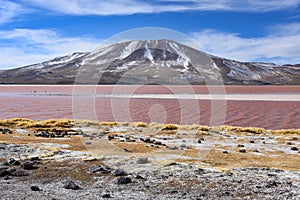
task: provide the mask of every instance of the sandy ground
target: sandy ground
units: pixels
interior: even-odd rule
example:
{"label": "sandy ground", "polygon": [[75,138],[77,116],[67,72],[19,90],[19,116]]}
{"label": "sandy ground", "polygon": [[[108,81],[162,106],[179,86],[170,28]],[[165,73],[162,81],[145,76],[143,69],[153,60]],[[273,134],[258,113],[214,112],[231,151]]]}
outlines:
{"label": "sandy ground", "polygon": [[55,121],[40,122],[17,120],[0,122],[0,161],[2,161],[0,168],[1,199],[103,199],[107,198],[118,199],[300,199],[300,130],[272,131],[256,128],[188,126],[136,123],[93,122]]}

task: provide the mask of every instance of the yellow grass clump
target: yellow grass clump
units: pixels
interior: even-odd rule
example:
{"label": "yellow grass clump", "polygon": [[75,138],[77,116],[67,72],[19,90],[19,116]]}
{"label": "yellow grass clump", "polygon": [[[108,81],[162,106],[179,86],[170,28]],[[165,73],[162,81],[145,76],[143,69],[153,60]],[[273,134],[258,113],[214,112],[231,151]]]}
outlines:
{"label": "yellow grass clump", "polygon": [[100,122],[100,125],[103,126],[108,126],[111,127],[116,126],[119,124],[116,122]]}
{"label": "yellow grass clump", "polygon": [[300,129],[283,129],[281,130],[271,130],[270,132],[273,134],[293,134],[300,135]]}
{"label": "yellow grass clump", "polygon": [[165,124],[162,129],[163,130],[178,130],[179,126],[180,125],[174,124]]}
{"label": "yellow grass clump", "polygon": [[198,129],[198,131],[206,131],[206,132],[210,130],[210,127],[206,126],[199,126]]}
{"label": "yellow grass clump", "polygon": [[6,119],[0,120],[0,125],[3,126],[23,126],[29,123],[33,123],[34,121],[29,119],[21,118],[12,118],[10,119]]}
{"label": "yellow grass clump", "polygon": [[34,121],[29,119],[17,118],[14,118],[10,119],[0,120],[0,125],[3,126],[21,127],[24,128],[42,128],[59,127],[63,127],[68,128],[72,126],[73,121],[66,119],[54,119],[38,121]]}
{"label": "yellow grass clump", "polygon": [[230,126],[222,126],[221,125],[220,130],[225,131],[243,132],[251,133],[260,134],[266,132],[267,130],[263,128],[251,127],[246,127]]}
{"label": "yellow grass clump", "polygon": [[28,124],[24,126],[27,128],[44,128],[57,127],[61,127],[68,128],[72,126],[73,122],[73,121],[66,119],[49,119],[51,120],[34,121],[32,123],[28,123]]}
{"label": "yellow grass clump", "polygon": [[146,127],[149,125],[147,123],[143,122],[134,122],[133,125],[135,127]]}

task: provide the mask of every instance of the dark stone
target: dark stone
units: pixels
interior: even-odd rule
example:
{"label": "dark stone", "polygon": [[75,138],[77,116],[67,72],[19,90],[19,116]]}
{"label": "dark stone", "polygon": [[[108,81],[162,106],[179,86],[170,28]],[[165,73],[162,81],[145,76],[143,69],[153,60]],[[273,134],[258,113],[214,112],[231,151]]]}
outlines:
{"label": "dark stone", "polygon": [[278,183],[280,182],[273,181],[269,182],[266,186],[268,188],[276,187],[280,184]]}
{"label": "dark stone", "polygon": [[296,147],[291,147],[291,150],[293,151],[297,151],[300,150]]}
{"label": "dark stone", "polygon": [[150,138],[145,138],[144,141],[146,143],[151,143],[151,142]]}
{"label": "dark stone", "polygon": [[119,177],[117,181],[118,184],[128,184],[132,182],[132,180],[128,177]]}
{"label": "dark stone", "polygon": [[246,153],[246,149],[240,149],[239,152],[242,153]]}
{"label": "dark stone", "polygon": [[108,140],[110,140],[114,139],[114,136],[108,136]]}
{"label": "dark stone", "polygon": [[77,190],[81,189],[81,187],[71,180],[72,181],[68,181],[64,184],[63,188],[68,189]]}
{"label": "dark stone", "polygon": [[112,198],[112,196],[111,195],[107,193],[107,194],[102,195],[102,198]]}
{"label": "dark stone", "polygon": [[12,165],[17,166],[21,165],[21,163],[13,158],[10,158],[8,162],[7,161],[8,165]]}
{"label": "dark stone", "polygon": [[95,166],[91,166],[87,171],[89,173],[96,173],[103,174],[110,173],[110,168],[106,166],[99,166],[93,165]]}
{"label": "dark stone", "polygon": [[228,151],[224,150],[226,151],[223,151],[224,154],[228,154]]}
{"label": "dark stone", "polygon": [[28,161],[29,162],[24,162],[21,166],[23,169],[28,170],[34,170],[38,168],[38,167],[34,165],[34,162]]}
{"label": "dark stone", "polygon": [[29,176],[29,173],[25,171],[21,170],[17,170],[10,173],[12,176],[20,177],[25,176]]}
{"label": "dark stone", "polygon": [[7,171],[8,167],[0,167],[0,177],[3,177],[9,175],[11,174]]}
{"label": "dark stone", "polygon": [[137,160],[137,164],[144,164],[149,163],[149,162],[148,158],[140,158]]}
{"label": "dark stone", "polygon": [[100,132],[99,135],[99,137],[102,137],[106,135],[108,133],[104,132]]}
{"label": "dark stone", "polygon": [[136,175],[136,177],[134,178],[144,180],[147,178],[145,178],[140,175]]}
{"label": "dark stone", "polygon": [[127,174],[124,170],[120,169],[117,169],[115,170],[111,173],[113,176],[126,176]]}
{"label": "dark stone", "polygon": [[9,133],[7,134],[12,134],[13,133],[12,130],[8,129],[3,129],[2,132],[4,134]]}
{"label": "dark stone", "polygon": [[244,147],[244,145],[240,144],[238,144],[238,147]]}
{"label": "dark stone", "polygon": [[255,143],[255,141],[253,140],[251,140],[250,143]]}
{"label": "dark stone", "polygon": [[292,142],[287,142],[287,145],[292,145]]}
{"label": "dark stone", "polygon": [[37,161],[41,159],[37,156],[35,157],[30,158],[30,161]]}
{"label": "dark stone", "polygon": [[16,168],[12,167],[9,168],[5,170],[10,174],[16,171]]}
{"label": "dark stone", "polygon": [[40,191],[41,189],[37,186],[32,186],[30,187],[32,191]]}

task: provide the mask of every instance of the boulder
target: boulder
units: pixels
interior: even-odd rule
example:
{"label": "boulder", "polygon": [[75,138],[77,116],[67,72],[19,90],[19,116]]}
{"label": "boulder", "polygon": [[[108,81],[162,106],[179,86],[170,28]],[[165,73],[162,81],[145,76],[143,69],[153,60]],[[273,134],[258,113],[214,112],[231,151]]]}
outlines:
{"label": "boulder", "polygon": [[132,180],[128,177],[119,177],[117,181],[118,184],[128,184],[132,182]]}
{"label": "boulder", "polygon": [[78,190],[82,188],[74,182],[75,181],[70,180],[66,182],[65,183],[63,186],[63,188],[67,189]]}

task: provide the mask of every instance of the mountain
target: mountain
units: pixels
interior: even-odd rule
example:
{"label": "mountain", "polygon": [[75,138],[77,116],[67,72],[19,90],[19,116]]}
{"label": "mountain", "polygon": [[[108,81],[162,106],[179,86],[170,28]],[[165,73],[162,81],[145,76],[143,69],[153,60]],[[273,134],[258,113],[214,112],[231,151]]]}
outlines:
{"label": "mountain", "polygon": [[0,71],[0,84],[74,84],[74,82],[82,84],[188,84],[225,84],[232,85],[236,84],[243,85],[261,85],[270,84],[274,85],[291,84],[300,84],[300,64],[296,65],[276,65],[271,63],[249,62],[243,62],[231,60],[210,55],[182,44],[168,40],[141,40],[137,41],[131,41],[110,45],[92,52],[83,53],[79,52],[62,57],[58,57],[46,62],[13,69]]}

